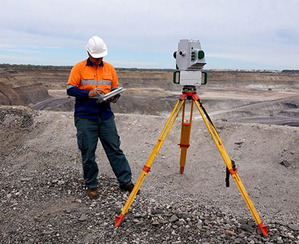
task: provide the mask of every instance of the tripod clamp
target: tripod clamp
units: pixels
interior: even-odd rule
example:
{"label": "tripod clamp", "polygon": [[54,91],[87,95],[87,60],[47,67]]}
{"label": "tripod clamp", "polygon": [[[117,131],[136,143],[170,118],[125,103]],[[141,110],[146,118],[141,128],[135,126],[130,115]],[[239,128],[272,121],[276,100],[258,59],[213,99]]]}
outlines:
{"label": "tripod clamp", "polygon": [[190,100],[199,100],[199,96],[197,94],[196,90],[196,86],[190,85],[184,85],[182,92],[182,93],[179,98],[180,101],[187,100],[185,99]]}

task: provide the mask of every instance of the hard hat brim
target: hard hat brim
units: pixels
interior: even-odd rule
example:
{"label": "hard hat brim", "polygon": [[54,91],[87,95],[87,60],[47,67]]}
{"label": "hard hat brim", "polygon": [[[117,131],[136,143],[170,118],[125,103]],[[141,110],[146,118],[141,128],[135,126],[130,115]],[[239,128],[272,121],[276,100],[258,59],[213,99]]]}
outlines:
{"label": "hard hat brim", "polygon": [[93,54],[89,52],[90,55],[94,58],[102,58],[106,56],[107,56],[108,52],[109,51],[107,51],[97,54]]}

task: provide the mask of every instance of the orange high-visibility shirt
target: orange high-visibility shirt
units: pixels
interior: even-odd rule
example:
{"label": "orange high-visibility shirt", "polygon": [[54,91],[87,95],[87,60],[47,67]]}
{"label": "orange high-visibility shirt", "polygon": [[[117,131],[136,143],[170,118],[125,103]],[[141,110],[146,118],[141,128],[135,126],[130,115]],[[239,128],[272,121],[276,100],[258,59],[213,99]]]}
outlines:
{"label": "orange high-visibility shirt", "polygon": [[68,89],[75,86],[81,89],[88,90],[92,90],[96,87],[100,87],[104,93],[110,92],[113,87],[119,86],[118,79],[115,69],[112,65],[103,61],[103,64],[98,67],[97,69],[93,67],[89,60],[85,60],[80,62],[74,66],[70,74],[67,86]]}
{"label": "orange high-visibility shirt", "polygon": [[72,68],[67,85],[67,93],[68,95],[76,97],[75,106],[75,116],[82,117],[80,118],[98,119],[99,115],[103,120],[110,118],[113,114],[111,110],[109,102],[97,103],[97,99],[93,99],[88,96],[89,91],[93,89],[98,86],[102,89],[105,94],[111,91],[111,89],[119,85],[117,75],[115,70],[113,66],[106,62],[102,62],[100,66],[96,69],[92,64],[89,59],[83,61],[78,63]]}

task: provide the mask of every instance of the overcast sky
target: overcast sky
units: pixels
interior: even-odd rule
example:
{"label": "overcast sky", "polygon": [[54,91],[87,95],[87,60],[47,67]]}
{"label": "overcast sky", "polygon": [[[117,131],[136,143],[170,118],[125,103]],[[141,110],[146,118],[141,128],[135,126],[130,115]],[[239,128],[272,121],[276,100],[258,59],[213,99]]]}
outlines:
{"label": "overcast sky", "polygon": [[175,60],[172,55],[176,49],[180,39],[190,39],[199,40],[206,55],[206,69],[269,69],[273,70],[292,69],[299,69],[299,0],[149,0],[145,1],[127,0],[0,0],[1,5],[0,32],[0,63],[19,64],[60,65],[73,65],[87,57],[85,48],[88,40],[92,35],[97,35],[103,38],[108,47],[108,56],[104,59],[117,67],[146,68],[175,68]]}

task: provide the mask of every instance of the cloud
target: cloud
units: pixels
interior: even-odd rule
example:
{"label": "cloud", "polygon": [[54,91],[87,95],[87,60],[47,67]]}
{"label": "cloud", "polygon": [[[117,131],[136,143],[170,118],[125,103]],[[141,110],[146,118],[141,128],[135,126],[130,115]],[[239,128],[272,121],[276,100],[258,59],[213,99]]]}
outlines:
{"label": "cloud", "polygon": [[[159,0],[145,1],[129,0],[125,1],[117,0],[104,1],[100,0],[63,0],[29,0],[25,1],[13,0],[2,0],[1,6],[0,37],[0,52],[18,49],[38,50],[44,52],[56,47],[61,53],[57,52],[57,58],[62,60],[64,51],[70,57],[78,57],[84,53],[86,43],[89,37],[95,34],[99,35],[106,41],[108,48],[117,52],[112,58],[120,63],[126,63],[125,56],[121,55],[123,51],[139,60],[135,64],[154,65],[149,59],[163,58],[163,67],[173,62],[172,54],[175,50],[180,39],[190,38],[200,40],[203,48],[210,57],[221,60],[226,59],[235,60],[236,66],[240,61],[248,62],[249,67],[264,65],[268,67],[278,67],[274,60],[278,58],[274,50],[285,50],[281,54],[290,68],[298,67],[297,62],[294,58],[294,53],[298,54],[299,38],[299,17],[297,13],[299,2],[295,0],[286,0],[282,1],[274,0],[225,0]],[[146,53],[145,57],[139,57],[138,52]],[[157,58],[148,58],[155,54]],[[282,61],[280,67],[285,68]],[[169,60],[165,59],[169,54]],[[71,56],[70,52],[74,52]]]}

